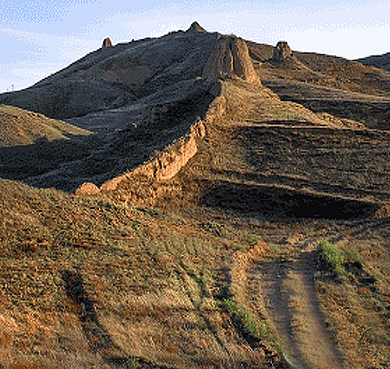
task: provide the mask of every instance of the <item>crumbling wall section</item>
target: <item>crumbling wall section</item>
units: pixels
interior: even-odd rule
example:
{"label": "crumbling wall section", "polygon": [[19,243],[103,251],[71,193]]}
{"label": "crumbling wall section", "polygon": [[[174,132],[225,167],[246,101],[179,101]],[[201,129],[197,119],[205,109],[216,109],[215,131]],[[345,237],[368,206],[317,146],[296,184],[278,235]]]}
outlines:
{"label": "crumbling wall section", "polygon": [[112,191],[116,190],[121,182],[130,178],[140,176],[144,176],[155,181],[166,181],[174,177],[188,162],[198,151],[197,141],[205,137],[207,133],[207,126],[222,116],[226,108],[226,101],[222,94],[212,102],[203,120],[200,119],[191,126],[189,133],[175,141],[163,151],[155,156],[145,163],[131,171],[110,180],[101,185],[100,191]]}
{"label": "crumbling wall section", "polygon": [[[250,83],[262,84],[253,66],[246,43],[244,40],[234,36],[222,36],[218,42],[215,49],[211,54],[204,68],[201,80],[205,89],[216,97],[210,105],[208,110],[203,120],[199,120],[191,126],[189,133],[178,139],[169,146],[145,163],[131,171],[110,180],[102,184],[99,191],[115,191],[123,181],[140,176],[146,177],[154,181],[166,181],[174,177],[188,162],[198,151],[197,141],[203,138],[207,133],[207,126],[216,120],[220,118],[226,109],[226,100],[222,93],[220,78],[228,76],[236,76]],[[83,185],[77,191],[78,195],[82,193]]]}
{"label": "crumbling wall section", "polygon": [[221,78],[236,76],[239,77],[247,82],[260,84],[260,80],[251,60],[246,42],[242,39],[234,36],[224,36],[219,39],[215,49],[211,54],[204,68],[203,72],[202,79],[212,82],[218,81]]}

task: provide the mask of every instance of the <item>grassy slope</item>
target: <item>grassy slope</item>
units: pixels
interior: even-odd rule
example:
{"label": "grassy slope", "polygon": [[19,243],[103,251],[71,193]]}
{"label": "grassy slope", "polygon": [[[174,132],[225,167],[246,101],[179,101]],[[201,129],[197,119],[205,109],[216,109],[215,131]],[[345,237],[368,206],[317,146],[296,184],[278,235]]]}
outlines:
{"label": "grassy slope", "polygon": [[[3,347],[0,361],[6,368],[39,367],[114,367],[118,363],[143,367],[147,362],[160,363],[177,368],[210,367],[217,363],[233,364],[243,361],[255,363],[265,362],[264,357],[255,352],[248,354],[249,346],[234,328],[228,315],[216,296],[217,284],[229,262],[229,256],[239,248],[244,248],[253,242],[241,231],[224,225],[223,236],[213,231],[203,231],[203,225],[178,218],[161,210],[125,207],[100,198],[79,198],[54,190],[37,190],[15,182],[1,180],[0,185],[1,247],[0,292],[0,318],[2,322],[0,336]],[[209,228],[218,227],[212,223]]]}
{"label": "grassy slope", "polygon": [[37,139],[46,139],[47,141],[51,141],[61,139],[67,139],[67,135],[88,135],[92,132],[73,126],[61,121],[48,118],[42,115],[11,106],[1,105],[0,110],[0,147],[5,147],[21,145],[29,145],[35,143]]}

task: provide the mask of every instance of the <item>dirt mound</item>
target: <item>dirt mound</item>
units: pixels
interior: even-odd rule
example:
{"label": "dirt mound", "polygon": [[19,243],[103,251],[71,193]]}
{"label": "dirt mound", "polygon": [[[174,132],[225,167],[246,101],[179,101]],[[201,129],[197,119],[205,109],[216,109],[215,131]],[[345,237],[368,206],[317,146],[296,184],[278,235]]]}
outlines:
{"label": "dirt mound", "polygon": [[216,81],[221,78],[231,77],[235,75],[250,83],[260,83],[260,80],[253,66],[246,43],[243,39],[230,36],[228,37],[222,37],[217,44],[215,49],[211,55],[203,70],[202,78],[211,81]]}
{"label": "dirt mound", "polygon": [[285,60],[289,58],[293,58],[293,53],[288,44],[286,41],[279,41],[274,49],[273,58],[274,60],[278,61]]}
{"label": "dirt mound", "polygon": [[194,21],[191,25],[189,29],[188,28],[187,32],[207,32],[198,22]]}
{"label": "dirt mound", "polygon": [[94,184],[89,182],[85,182],[77,189],[75,193],[77,196],[94,195],[99,193],[100,191],[98,187]]}

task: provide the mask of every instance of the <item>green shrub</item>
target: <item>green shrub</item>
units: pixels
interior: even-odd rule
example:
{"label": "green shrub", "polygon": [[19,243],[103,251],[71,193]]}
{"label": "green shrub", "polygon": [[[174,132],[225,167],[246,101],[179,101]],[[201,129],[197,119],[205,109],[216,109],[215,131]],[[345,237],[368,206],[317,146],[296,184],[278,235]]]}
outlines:
{"label": "green shrub", "polygon": [[228,311],[232,314],[239,318],[244,327],[245,331],[255,337],[262,339],[264,339],[271,344],[276,348],[278,347],[277,341],[271,328],[266,321],[257,319],[253,315],[249,313],[242,307],[237,304],[234,300],[230,299],[225,299],[224,304]]}
{"label": "green shrub", "polygon": [[257,237],[255,235],[249,234],[244,234],[243,239],[244,237],[244,239],[247,243],[252,245],[257,243],[258,241]]}
{"label": "green shrub", "polygon": [[338,248],[338,246],[327,241],[322,241],[320,244],[320,249],[328,263],[331,264],[335,271],[339,276],[348,277],[349,273],[346,270],[343,264],[344,264],[346,259],[346,255],[344,251]]}

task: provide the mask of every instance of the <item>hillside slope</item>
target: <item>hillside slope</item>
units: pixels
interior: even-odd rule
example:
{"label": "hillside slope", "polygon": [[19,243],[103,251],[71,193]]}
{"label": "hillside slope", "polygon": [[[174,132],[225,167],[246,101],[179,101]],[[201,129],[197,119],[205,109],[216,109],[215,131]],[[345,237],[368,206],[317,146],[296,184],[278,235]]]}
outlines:
{"label": "hillside slope", "polygon": [[[386,82],[378,97],[374,86],[371,91],[364,73],[349,91],[346,84],[336,87],[330,74],[315,81],[299,81],[302,75],[319,76],[311,58],[275,62],[267,45],[253,45],[233,36],[209,35],[198,24],[186,31],[147,41],[159,45],[167,40],[202,40],[217,37],[210,50],[197,49],[205,64],[193,66],[195,72],[188,80],[178,72],[179,80],[158,80],[145,95],[130,104],[67,120],[97,133],[82,139],[85,149],[77,160],[45,169],[44,173],[24,180],[41,186],[53,183],[72,189],[87,181],[73,194],[53,189],[38,189],[16,181],[0,179],[0,368],[143,368],[147,369],[222,368],[298,368],[302,369],[387,368],[390,362],[390,328],[389,161],[390,136],[385,122],[380,130],[379,117],[370,126],[361,110],[363,102],[372,108],[377,100],[386,106]],[[317,93],[320,101],[339,103],[357,101],[354,117],[336,117],[324,111],[314,111],[292,100],[299,97],[306,106]],[[38,158],[52,161],[54,152],[63,155],[66,150],[54,145],[51,152]],[[5,149],[4,169],[15,154],[15,146]],[[61,73],[52,77],[52,87],[65,78]],[[173,50],[171,64],[182,67],[185,59],[176,64]],[[332,63],[332,57],[322,56],[323,64]],[[29,144],[25,155],[36,156]]]}
{"label": "hillside slope", "polygon": [[[35,186],[44,187],[54,187],[72,192],[86,180],[98,185],[146,161],[155,153],[186,133],[193,122],[203,116],[213,98],[213,93],[209,85],[201,80],[203,68],[217,44],[220,35],[190,29],[186,32],[181,31],[172,33],[157,39],[146,39],[99,49],[87,55],[78,61],[27,89],[9,94],[0,94],[0,102],[43,113],[50,117],[68,117],[66,122],[96,133],[93,140],[85,141],[87,148],[80,150],[84,153],[73,160],[67,160],[66,165],[53,163],[51,167],[44,166],[40,169],[34,158],[25,159],[23,163],[12,164],[10,168],[5,167],[2,176],[12,179],[11,172],[24,174],[15,177]],[[58,154],[68,158],[69,153],[57,147]],[[15,148],[14,157],[26,155]]]}
{"label": "hillside slope", "polygon": [[[254,352],[261,353],[263,341],[276,347],[284,364],[294,368],[356,368],[385,367],[390,360],[390,353],[385,343],[389,340],[386,307],[389,303],[387,220],[380,220],[390,196],[388,189],[388,151],[390,139],[387,133],[371,130],[347,120],[341,120],[326,114],[316,114],[298,104],[282,101],[268,89],[232,78],[223,82],[222,96],[224,102],[224,114],[206,126],[206,137],[198,142],[198,152],[177,175],[168,181],[134,175],[122,178],[120,184],[112,189],[102,188],[102,194],[127,205],[146,204],[168,212],[175,211],[216,235],[230,239],[232,227],[245,232],[252,245],[232,255],[232,264],[227,269],[231,286],[221,287],[215,298],[224,300],[230,312],[245,328],[241,331]],[[356,330],[370,335],[363,345],[356,344]],[[338,265],[329,255],[326,246],[342,255]],[[349,313],[354,317],[346,330],[344,325]],[[340,294],[346,294],[346,300],[339,300]],[[384,258],[382,263],[378,263],[378,257]]]}
{"label": "hillside slope", "polygon": [[218,39],[218,35],[214,33],[188,31],[188,32],[179,31],[154,39],[150,38],[116,45],[111,47],[104,47],[92,52],[64,69],[44,79],[33,86],[15,93],[8,93],[0,95],[0,102],[44,114],[53,118],[66,118],[84,116],[89,113],[118,108],[130,104],[182,81],[190,80],[201,75],[204,66]]}
{"label": "hillside slope", "polygon": [[[339,142],[347,155],[341,156],[345,166],[363,162],[370,149],[360,150],[361,142],[345,145],[352,133],[379,148],[387,142],[387,137],[360,127],[349,127],[339,120],[315,114],[299,105],[282,101],[267,88],[234,78],[223,81],[221,97],[224,102],[223,114],[205,124],[206,136],[197,138],[198,153],[172,178],[157,180],[142,174],[123,178],[118,186],[104,189],[92,196],[80,197],[53,190],[38,190],[13,182],[0,181],[2,269],[0,274],[1,296],[2,341],[6,344],[0,361],[7,367],[86,367],[191,368],[238,367],[372,368],[385,367],[389,359],[386,307],[389,303],[387,220],[375,220],[374,216],[387,195],[385,188],[369,189],[377,180],[358,171],[348,176],[358,181],[351,185],[333,174],[331,168],[337,168],[323,153],[330,141]],[[345,259],[340,267],[348,271],[348,279],[339,274],[332,258],[328,260],[321,243],[327,239],[345,251]],[[304,155],[307,149],[298,143],[300,132],[319,155]],[[329,165],[320,182],[311,178],[327,161]],[[300,175],[290,173],[293,158],[301,160]],[[360,339],[356,331],[365,332]],[[289,322],[289,328],[280,322]]]}
{"label": "hillside slope", "polygon": [[248,42],[250,53],[256,69],[264,84],[278,94],[282,99],[297,102],[316,112],[325,112],[341,118],[345,118],[363,122],[367,127],[388,130],[389,112],[390,72],[339,57],[307,52],[293,52],[294,57],[279,61],[273,60],[273,46]]}
{"label": "hillside slope", "polygon": [[[54,187],[72,192],[83,183],[87,181],[99,186],[110,179],[135,168],[188,132],[190,125],[198,119],[203,119],[215,93],[210,80],[205,83],[207,73],[214,72],[213,67],[203,76],[206,65],[210,61],[224,36],[217,33],[208,33],[195,24],[186,31],[173,32],[160,38],[139,40],[98,49],[64,69],[24,90],[0,95],[0,102],[43,113],[50,117],[67,117],[65,122],[96,133],[93,140],[87,140],[79,155],[73,160],[67,149],[53,148],[48,149],[69,161],[57,160],[51,165],[38,166],[35,154],[28,159],[23,150],[13,150],[13,156],[24,158],[22,163],[18,160],[7,167],[8,160],[4,160],[5,165],[0,173],[3,177],[19,179],[37,187]],[[316,112],[326,113],[362,123],[370,128],[388,129],[390,94],[390,76],[388,72],[365,66],[359,63],[336,57],[311,53],[293,52],[294,58],[280,61],[273,60],[273,46],[248,42],[250,61],[259,77],[252,71],[249,78],[258,78],[284,100],[297,102]],[[229,69],[231,57],[228,51],[225,68]],[[232,45],[226,45],[221,48],[232,49]],[[238,70],[243,66],[231,66]]]}
{"label": "hillside slope", "polygon": [[0,147],[7,147],[23,145],[29,145],[33,144],[38,140],[52,141],[62,139],[69,139],[70,136],[85,136],[93,133],[61,121],[50,119],[40,114],[29,112],[22,109],[10,106],[2,105],[0,108],[0,118],[1,128]]}
{"label": "hillside slope", "polygon": [[385,53],[387,54],[379,55],[374,55],[363,58],[358,59],[356,60],[363,64],[368,66],[372,66],[383,69],[389,71],[390,69],[390,53]]}

